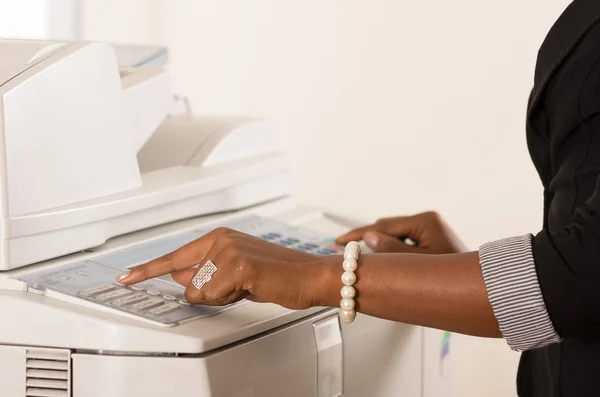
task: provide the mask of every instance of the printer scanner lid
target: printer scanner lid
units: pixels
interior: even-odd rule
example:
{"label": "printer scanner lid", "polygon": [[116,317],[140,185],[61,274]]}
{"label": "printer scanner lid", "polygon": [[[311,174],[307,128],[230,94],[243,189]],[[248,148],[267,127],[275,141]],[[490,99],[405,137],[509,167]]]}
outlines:
{"label": "printer scanner lid", "polygon": [[286,162],[283,155],[270,146],[268,123],[254,118],[201,117],[189,112],[173,114],[174,99],[166,69],[150,67],[120,67],[114,47],[105,43],[83,42],[50,42],[23,40],[0,40],[0,192],[0,271],[13,269],[98,246],[112,237],[195,216],[244,208],[287,195],[289,191]]}

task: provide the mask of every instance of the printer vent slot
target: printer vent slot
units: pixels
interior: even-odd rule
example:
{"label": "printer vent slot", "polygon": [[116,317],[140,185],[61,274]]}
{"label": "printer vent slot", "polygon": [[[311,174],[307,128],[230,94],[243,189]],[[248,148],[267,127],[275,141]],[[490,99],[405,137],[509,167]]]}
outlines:
{"label": "printer vent slot", "polygon": [[26,397],[71,397],[70,386],[71,382],[70,375],[70,350],[48,349],[28,349],[26,356]]}

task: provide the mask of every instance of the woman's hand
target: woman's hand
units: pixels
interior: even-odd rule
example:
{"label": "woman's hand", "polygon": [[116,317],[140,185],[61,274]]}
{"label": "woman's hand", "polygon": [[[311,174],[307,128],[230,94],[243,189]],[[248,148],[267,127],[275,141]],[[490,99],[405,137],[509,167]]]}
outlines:
{"label": "woman's hand", "polygon": [[[174,252],[134,268],[119,279],[120,283],[129,285],[170,273],[175,281],[186,287],[185,297],[188,302],[195,304],[223,306],[245,298],[256,302],[272,302],[290,309],[303,309],[315,306],[316,292],[320,289],[328,270],[327,262],[341,264],[342,259],[338,257],[322,257],[285,248],[230,229],[220,228],[186,245]],[[210,280],[198,290],[192,281],[195,276],[208,261],[213,262],[217,269]]]}
{"label": "woman's hand", "polygon": [[[172,253],[135,268],[120,278],[118,282],[129,285],[170,273],[176,281],[186,287],[185,297],[190,303],[223,306],[244,298],[259,302],[271,302],[290,309],[304,309],[315,306],[339,307],[343,258],[339,256],[316,256],[282,247],[230,229],[217,229]],[[391,254],[361,255],[356,273],[356,312],[385,319],[479,336],[500,337],[500,332],[491,307],[483,280],[477,252],[456,255],[435,255]],[[414,248],[399,241],[395,249],[434,253],[457,251],[458,244],[451,239],[452,234],[427,214],[414,217],[392,219],[352,232],[340,241],[356,236],[360,237],[370,231],[387,238],[409,237],[419,243]],[[197,288],[196,275],[201,274],[208,261],[213,262],[217,270],[206,283]]]}
{"label": "woman's hand", "polygon": [[[388,253],[395,252],[430,254],[448,254],[466,252],[467,248],[441,216],[434,212],[426,212],[419,215],[379,219],[376,223],[353,230],[348,233],[337,238],[336,243],[345,244],[351,241],[363,240],[374,252]],[[407,243],[408,238],[412,241],[414,245]]]}

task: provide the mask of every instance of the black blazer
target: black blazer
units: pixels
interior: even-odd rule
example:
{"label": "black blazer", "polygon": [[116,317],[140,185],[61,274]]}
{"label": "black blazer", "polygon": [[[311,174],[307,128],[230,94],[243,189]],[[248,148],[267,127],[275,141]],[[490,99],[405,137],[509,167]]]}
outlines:
{"label": "black blazer", "polygon": [[527,140],[530,154],[544,186],[544,222],[542,231],[533,237],[533,250],[539,282],[548,311],[555,328],[563,340],[561,344],[527,352],[522,355],[517,382],[518,394],[523,397],[567,397],[600,396],[600,134],[600,0],[575,0],[568,8],[552,28],[539,51],[534,84],[527,111]]}

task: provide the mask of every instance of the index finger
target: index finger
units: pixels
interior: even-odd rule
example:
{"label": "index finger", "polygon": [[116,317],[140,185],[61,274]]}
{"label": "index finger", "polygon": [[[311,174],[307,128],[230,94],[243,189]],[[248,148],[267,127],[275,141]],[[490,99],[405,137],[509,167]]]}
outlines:
{"label": "index finger", "polygon": [[144,264],[137,266],[122,274],[117,280],[119,283],[127,285],[133,284],[195,266],[198,260],[204,257],[218,237],[226,233],[226,229],[215,229],[209,233],[195,240],[172,252],[162,256]]}

